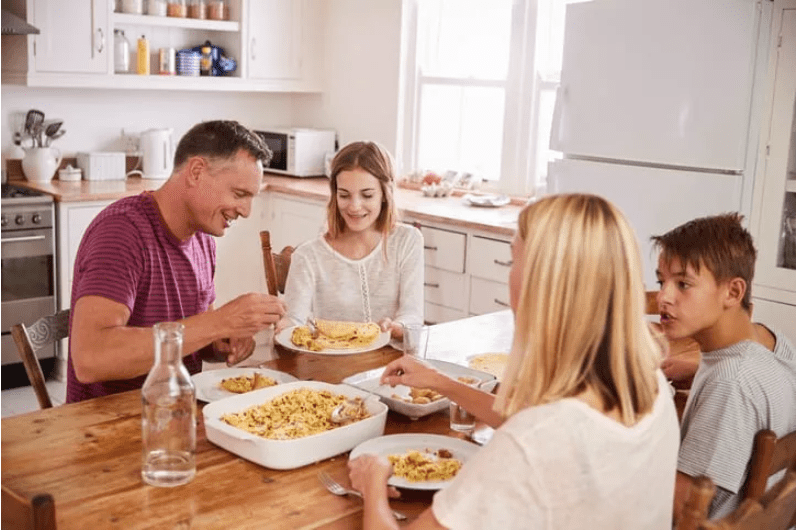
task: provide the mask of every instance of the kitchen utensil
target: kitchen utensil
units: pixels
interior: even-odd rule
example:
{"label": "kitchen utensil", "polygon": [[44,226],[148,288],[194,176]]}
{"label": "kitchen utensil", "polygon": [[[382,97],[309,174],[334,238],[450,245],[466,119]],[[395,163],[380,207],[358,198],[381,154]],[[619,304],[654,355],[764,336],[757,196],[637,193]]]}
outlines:
{"label": "kitchen utensil", "polygon": [[64,129],[60,129],[55,133],[47,139],[46,146],[47,147],[51,146],[52,141],[56,140],[63,136],[66,132],[66,130]]}
{"label": "kitchen utensil", "polygon": [[43,124],[44,135],[46,138],[45,142],[47,146],[49,146],[50,140],[59,130],[63,124],[63,120],[54,120],[46,122]]}
{"label": "kitchen utensil", "polygon": [[[362,498],[362,494],[355,490],[346,488],[332,479],[326,472],[319,472],[318,475],[320,481],[328,491],[339,496],[353,495]],[[392,512],[396,520],[405,520],[408,518],[403,513],[393,510]]]}
{"label": "kitchen utensil", "polygon": [[379,399],[374,394],[364,400],[355,398],[350,398],[333,409],[330,415],[330,420],[334,423],[346,423],[357,418],[363,410],[367,412],[367,400],[372,399]]}
{"label": "kitchen utensil", "polygon": [[25,130],[28,135],[34,139],[34,147],[41,147],[40,142],[38,146],[36,141],[39,135],[41,126],[44,120],[44,112],[34,109],[30,109],[26,115],[25,124]]}
{"label": "kitchen utensil", "polygon": [[140,142],[140,147],[142,152],[143,178],[148,179],[167,179],[171,174],[173,166],[173,162],[174,148],[172,140],[172,129],[150,129],[141,133]]}

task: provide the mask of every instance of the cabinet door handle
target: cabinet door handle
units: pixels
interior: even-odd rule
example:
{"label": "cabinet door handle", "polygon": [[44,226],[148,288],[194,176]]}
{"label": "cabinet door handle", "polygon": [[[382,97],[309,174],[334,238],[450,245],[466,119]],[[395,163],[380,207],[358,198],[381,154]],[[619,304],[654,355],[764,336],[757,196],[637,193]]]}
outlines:
{"label": "cabinet door handle", "polygon": [[506,303],[496,298],[495,297],[494,302],[495,304],[505,307],[509,307],[509,304]]}
{"label": "cabinet door handle", "polygon": [[98,37],[98,43],[97,52],[101,54],[105,46],[105,41],[104,32],[102,31],[102,27],[97,29]]}
{"label": "cabinet door handle", "polygon": [[496,259],[494,259],[494,263],[501,266],[509,267],[513,264],[512,260],[507,261],[503,261]]}
{"label": "cabinet door handle", "polygon": [[441,287],[439,283],[433,283],[426,282],[425,281],[424,286],[428,287],[437,288]]}
{"label": "cabinet door handle", "polygon": [[255,50],[256,42],[256,38],[252,36],[251,40],[250,51],[251,60],[255,60],[256,58]]}
{"label": "cabinet door handle", "polygon": [[429,250],[437,251],[438,249],[438,247],[436,246],[430,246],[424,245],[424,249]]}

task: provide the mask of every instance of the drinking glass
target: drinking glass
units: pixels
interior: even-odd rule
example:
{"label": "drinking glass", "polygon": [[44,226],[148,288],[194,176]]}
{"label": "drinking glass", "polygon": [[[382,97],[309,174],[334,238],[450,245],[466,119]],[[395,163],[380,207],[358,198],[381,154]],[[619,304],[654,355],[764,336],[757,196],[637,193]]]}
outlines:
{"label": "drinking glass", "polygon": [[[472,433],[475,427],[476,421],[475,416],[460,405],[451,400],[449,405],[450,427],[453,431],[468,433]],[[480,383],[480,380],[475,379],[471,382],[467,382],[468,385],[478,387]]]}
{"label": "drinking glass", "polygon": [[422,324],[403,324],[403,348],[404,354],[420,358],[425,358],[427,348],[429,332],[429,327]]}

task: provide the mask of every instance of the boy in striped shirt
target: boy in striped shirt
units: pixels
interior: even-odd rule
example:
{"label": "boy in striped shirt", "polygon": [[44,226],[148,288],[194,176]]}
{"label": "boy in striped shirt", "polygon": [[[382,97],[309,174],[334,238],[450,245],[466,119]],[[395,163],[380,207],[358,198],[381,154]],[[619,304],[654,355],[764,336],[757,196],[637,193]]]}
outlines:
{"label": "boy in striped shirt", "polygon": [[[692,220],[652,240],[660,251],[657,272],[660,288],[658,299],[661,326],[668,339],[692,338],[698,343],[702,352],[681,423],[681,443],[675,489],[674,520],[679,518],[694,478],[704,474],[712,479],[718,488],[708,515],[712,518],[721,517],[735,509],[740,503],[755,434],[762,429],[772,429],[779,437],[796,429],[796,353],[793,345],[782,333],[752,321],[751,287],[756,254],[751,235],[741,225],[742,217],[738,214],[725,214]],[[781,477],[773,476],[768,485]]]}

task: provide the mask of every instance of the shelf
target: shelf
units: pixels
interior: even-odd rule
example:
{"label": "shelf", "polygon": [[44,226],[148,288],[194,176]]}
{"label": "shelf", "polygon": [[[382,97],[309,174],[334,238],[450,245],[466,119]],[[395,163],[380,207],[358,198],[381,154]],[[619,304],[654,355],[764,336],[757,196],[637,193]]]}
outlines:
{"label": "shelf", "polygon": [[164,27],[210,31],[235,32],[240,32],[240,23],[236,21],[226,21],[186,18],[126,14],[120,13],[113,13],[113,20],[114,26],[121,25],[129,25],[159,27]]}

